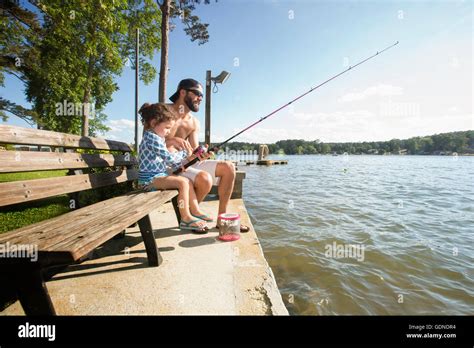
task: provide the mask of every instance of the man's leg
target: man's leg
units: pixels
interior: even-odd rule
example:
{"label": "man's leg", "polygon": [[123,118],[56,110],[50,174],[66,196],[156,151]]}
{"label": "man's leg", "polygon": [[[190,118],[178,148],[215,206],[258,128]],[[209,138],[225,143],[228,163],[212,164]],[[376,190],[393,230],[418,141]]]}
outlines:
{"label": "man's leg", "polygon": [[213,181],[213,180],[211,176],[208,172],[204,171],[200,171],[196,176],[194,180],[194,187],[197,199],[199,203],[203,200],[210,191],[212,187]]}
{"label": "man's leg", "polygon": [[216,164],[215,176],[220,178],[218,189],[219,199],[219,207],[218,214],[226,213],[228,206],[233,190],[234,182],[236,174],[234,163],[226,161],[221,161]]}
{"label": "man's leg", "polygon": [[[230,200],[233,190],[236,173],[234,164],[231,162],[225,161],[221,161],[216,164],[215,176],[219,178],[218,190],[219,198],[219,210],[218,214],[226,213],[228,208],[228,204]],[[251,229],[247,226],[240,224],[240,232],[247,232]],[[218,218],[217,222],[217,226],[219,226],[220,222]]]}

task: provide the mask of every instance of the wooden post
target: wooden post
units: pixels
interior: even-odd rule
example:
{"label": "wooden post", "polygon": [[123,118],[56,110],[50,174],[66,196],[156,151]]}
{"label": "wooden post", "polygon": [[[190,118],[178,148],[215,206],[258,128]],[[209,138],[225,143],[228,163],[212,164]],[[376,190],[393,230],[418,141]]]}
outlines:
{"label": "wooden post", "polygon": [[268,155],[269,151],[268,146],[264,144],[262,144],[259,146],[258,157],[258,161],[264,160],[267,155]]}
{"label": "wooden post", "polygon": [[156,267],[160,265],[163,261],[156,244],[150,219],[149,215],[147,215],[138,221],[141,234],[144,242],[148,260],[148,265],[151,267]]}

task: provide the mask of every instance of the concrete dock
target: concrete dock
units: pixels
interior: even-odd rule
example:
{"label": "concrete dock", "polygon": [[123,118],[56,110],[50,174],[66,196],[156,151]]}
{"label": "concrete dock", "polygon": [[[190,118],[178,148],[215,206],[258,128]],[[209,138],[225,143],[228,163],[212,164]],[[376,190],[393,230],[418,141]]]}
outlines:
{"label": "concrete dock", "polygon": [[[93,252],[92,258],[79,264],[71,265],[56,275],[46,284],[58,315],[288,315],[270,268],[265,258],[242,199],[231,199],[229,212],[240,212],[242,223],[251,227],[250,232],[241,234],[240,240],[233,242],[222,242],[217,239],[218,231],[213,222],[209,234],[199,235],[180,230],[171,203],[167,203],[150,215],[157,244],[163,258],[163,263],[158,267],[148,267],[145,249],[138,227],[128,229],[124,238],[111,240]],[[218,203],[217,199],[201,203],[202,210],[216,218]],[[18,301],[0,313],[2,315],[25,315]]]}

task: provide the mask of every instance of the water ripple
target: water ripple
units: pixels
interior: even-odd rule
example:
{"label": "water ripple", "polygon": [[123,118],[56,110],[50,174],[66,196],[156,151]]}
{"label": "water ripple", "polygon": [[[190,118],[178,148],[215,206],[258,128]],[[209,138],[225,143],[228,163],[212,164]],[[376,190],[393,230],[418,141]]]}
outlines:
{"label": "water ripple", "polygon": [[[291,314],[381,314],[474,314],[474,272],[472,266],[474,259],[474,187],[472,183],[474,158],[460,157],[455,161],[450,157],[416,156],[348,156],[288,156],[289,164],[285,166],[261,167],[244,167],[247,177],[244,182],[244,199],[268,260],[274,272],[285,303]],[[335,243],[339,245],[357,245],[364,247],[363,258],[327,256],[326,250]]]}

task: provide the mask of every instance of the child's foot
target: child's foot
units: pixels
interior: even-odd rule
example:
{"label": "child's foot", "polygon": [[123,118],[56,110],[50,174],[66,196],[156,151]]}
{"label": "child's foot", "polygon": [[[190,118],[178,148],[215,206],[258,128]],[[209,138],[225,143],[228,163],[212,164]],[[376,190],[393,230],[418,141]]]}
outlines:
{"label": "child's foot", "polygon": [[185,230],[190,230],[196,233],[207,233],[208,229],[208,228],[203,220],[199,219],[190,220],[182,219],[179,228]]}
{"label": "child's foot", "polygon": [[204,213],[197,211],[199,212],[191,213],[193,217],[203,220],[207,222],[212,222],[214,221],[212,217]]}

